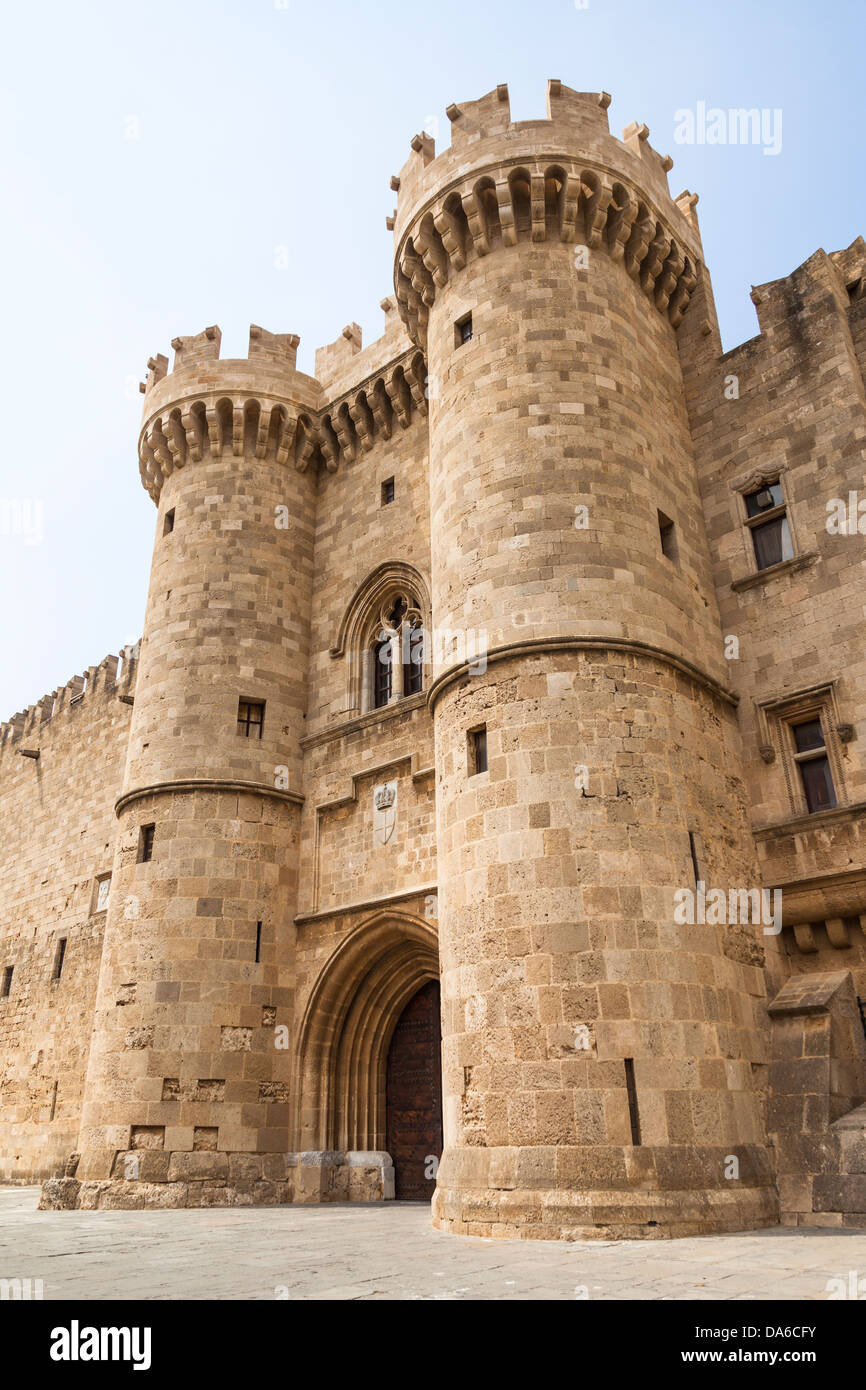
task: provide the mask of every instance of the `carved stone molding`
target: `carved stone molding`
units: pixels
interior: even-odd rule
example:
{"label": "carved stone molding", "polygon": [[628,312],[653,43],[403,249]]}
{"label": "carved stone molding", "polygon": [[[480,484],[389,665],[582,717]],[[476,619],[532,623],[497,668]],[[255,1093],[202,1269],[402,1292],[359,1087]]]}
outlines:
{"label": "carved stone molding", "polygon": [[701,271],[701,263],[687,251],[645,194],[611,172],[553,154],[544,158],[508,160],[476,169],[462,181],[450,183],[416,218],[402,238],[395,261],[395,289],[400,313],[413,342],[424,347],[429,312],[439,290],[472,259],[487,256],[501,246],[557,240],[566,244],[585,244],[590,251],[606,251],[677,328],[688,308]]}

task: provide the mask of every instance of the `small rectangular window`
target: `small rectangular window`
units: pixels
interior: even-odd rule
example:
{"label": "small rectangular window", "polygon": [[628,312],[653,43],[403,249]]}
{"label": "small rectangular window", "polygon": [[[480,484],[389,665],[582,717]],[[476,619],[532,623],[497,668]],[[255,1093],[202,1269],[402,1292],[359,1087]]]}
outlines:
{"label": "small rectangular window", "polygon": [[172,509],[165,514],[163,534],[165,536],[169,535],[174,530],[175,518],[175,509]]}
{"label": "small rectangular window", "polygon": [[263,922],[259,921],[256,928],[255,955],[255,962],[260,964],[261,958],[262,924]]}
{"label": "small rectangular window", "polygon": [[778,481],[764,485],[745,497],[747,519],[745,524],[750,528],[757,569],[761,571],[794,558],[794,550],[781,483]]}
{"label": "small rectangular window", "polygon": [[56,950],[53,977],[55,980],[59,980],[62,974],[66,951],[67,942],[67,938],[61,938],[58,942]]}
{"label": "small rectangular window", "polygon": [[794,756],[798,767],[808,810],[811,815],[837,807],[837,801],[821,719],[812,719],[792,727],[796,751]]}
{"label": "small rectangular window", "polygon": [[2,982],[2,988],[0,988],[0,997],[7,998],[11,994],[11,990],[14,966],[8,966],[4,968]]}
{"label": "small rectangular window", "polygon": [[263,726],[265,706],[264,702],[255,702],[240,700],[238,708],[238,723],[237,728],[240,735],[248,738],[261,739],[263,735]]}
{"label": "small rectangular window", "polygon": [[381,504],[384,506],[393,502],[395,498],[395,481],[393,477],[381,483]]}
{"label": "small rectangular window", "polygon": [[657,515],[662,553],[675,564],[678,560],[678,550],[675,524],[672,520],[659,510]]}
{"label": "small rectangular window", "polygon": [[469,776],[475,776],[488,772],[487,727],[483,726],[470,732],[468,736],[469,740]]}
{"label": "small rectangular window", "polygon": [[141,863],[150,862],[153,857],[153,850],[155,831],[155,824],[150,824],[141,826],[140,832],[138,862]]}
{"label": "small rectangular window", "polygon": [[459,347],[471,341],[473,337],[473,327],[472,314],[470,313],[458,320],[455,326],[455,346]]}

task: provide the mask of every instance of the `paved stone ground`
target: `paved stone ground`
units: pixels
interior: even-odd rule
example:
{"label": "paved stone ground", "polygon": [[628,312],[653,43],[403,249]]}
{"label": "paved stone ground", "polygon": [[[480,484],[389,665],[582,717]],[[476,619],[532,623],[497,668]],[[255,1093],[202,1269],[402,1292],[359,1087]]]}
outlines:
{"label": "paved stone ground", "polygon": [[45,1299],[131,1299],[538,1300],[583,1298],[625,1300],[824,1300],[830,1278],[866,1277],[866,1232],[781,1228],[741,1235],[654,1242],[580,1243],[498,1241],[442,1235],[432,1229],[426,1205],[402,1204],[156,1212],[37,1212],[38,1188],[0,1188],[0,1278],[42,1278]]}

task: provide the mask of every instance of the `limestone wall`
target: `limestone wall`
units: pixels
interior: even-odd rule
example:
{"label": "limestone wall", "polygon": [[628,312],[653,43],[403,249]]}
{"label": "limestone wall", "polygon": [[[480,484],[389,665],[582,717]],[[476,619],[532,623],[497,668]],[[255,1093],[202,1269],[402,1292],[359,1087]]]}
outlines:
{"label": "limestone wall", "polygon": [[[111,656],[0,729],[0,821],[3,849],[0,871],[0,986],[5,968],[13,968],[10,994],[0,998],[0,1181],[29,1181],[53,1175],[77,1146],[84,1077],[87,1065],[106,912],[98,907],[98,877],[111,873],[116,822],[113,808],[122,780],[135,680],[135,661],[128,661],[118,680],[118,659]],[[66,940],[61,977],[55,980],[58,942]],[[39,753],[38,759],[22,756],[22,750]]]}
{"label": "limestone wall", "polygon": [[[753,290],[761,333],[722,356],[709,284],[698,289],[679,342],[724,635],[736,640],[736,658],[728,662],[730,684],[740,697],[739,720],[744,739],[745,772],[763,882],[784,888],[785,951],[795,971],[854,969],[862,993],[864,940],[860,918],[866,907],[866,659],[862,639],[862,581],[866,536],[859,531],[866,453],[862,276],[866,267],[866,246],[861,238],[845,251],[827,255],[822,249],[786,278]],[[759,573],[745,520],[744,493],[775,479],[781,482],[793,543],[793,559]],[[789,718],[798,712],[822,720],[838,804],[834,810],[809,815],[794,760]],[[828,529],[829,505],[837,498],[848,506],[852,491],[854,526],[844,533]]]}

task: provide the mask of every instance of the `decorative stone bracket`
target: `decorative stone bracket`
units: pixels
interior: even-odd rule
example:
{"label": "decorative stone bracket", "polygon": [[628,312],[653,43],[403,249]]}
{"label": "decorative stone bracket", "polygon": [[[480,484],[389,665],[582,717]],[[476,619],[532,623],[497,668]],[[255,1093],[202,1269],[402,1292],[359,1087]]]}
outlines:
{"label": "decorative stone bracket", "polygon": [[[463,182],[452,184],[415,218],[398,248],[395,266],[395,288],[400,314],[414,343],[424,347],[429,312],[439,290],[474,257],[485,257],[500,246],[510,247],[523,240],[537,243],[557,239],[566,244],[584,243],[590,250],[606,250],[677,328],[682,321],[702,268],[643,194],[601,168],[592,168],[552,154],[549,158],[514,161],[476,170]],[[685,206],[693,210],[695,196],[684,194]]]}

